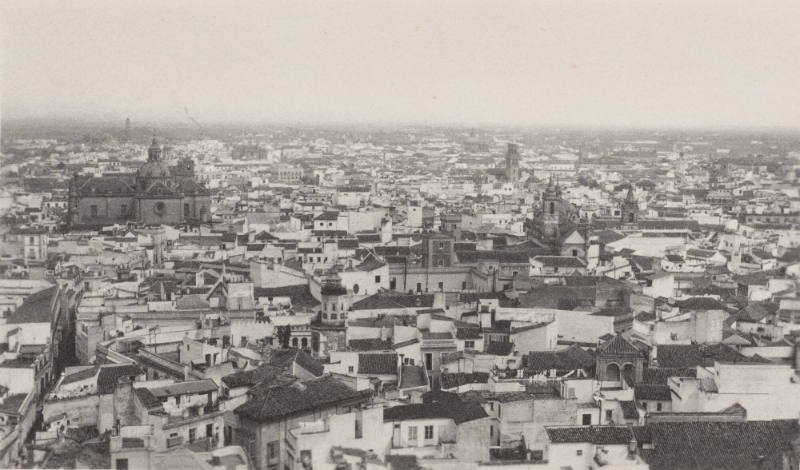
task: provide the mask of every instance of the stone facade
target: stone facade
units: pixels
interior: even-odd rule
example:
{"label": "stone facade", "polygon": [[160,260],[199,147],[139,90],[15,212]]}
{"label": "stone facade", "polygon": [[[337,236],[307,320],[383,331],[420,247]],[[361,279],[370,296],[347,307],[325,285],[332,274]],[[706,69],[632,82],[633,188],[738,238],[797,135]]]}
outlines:
{"label": "stone facade", "polygon": [[68,222],[71,227],[99,227],[105,225],[132,223],[151,225],[171,225],[207,223],[210,219],[210,192],[195,179],[194,163],[187,159],[181,160],[176,166],[170,167],[162,160],[162,149],[154,139],[148,150],[148,161],[133,175],[125,174],[96,177],[74,176],[69,186]]}

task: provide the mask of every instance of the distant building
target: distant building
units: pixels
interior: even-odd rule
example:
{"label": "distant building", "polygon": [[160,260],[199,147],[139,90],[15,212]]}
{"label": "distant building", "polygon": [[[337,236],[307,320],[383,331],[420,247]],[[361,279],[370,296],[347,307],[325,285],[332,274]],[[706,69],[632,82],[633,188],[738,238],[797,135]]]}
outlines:
{"label": "distant building", "polygon": [[204,223],[210,220],[211,193],[195,178],[193,161],[184,159],[175,167],[170,168],[162,159],[162,149],[154,138],[148,150],[148,160],[134,175],[120,175],[96,177],[74,176],[69,186],[68,222],[71,227],[94,227],[128,222],[176,225],[190,223]]}

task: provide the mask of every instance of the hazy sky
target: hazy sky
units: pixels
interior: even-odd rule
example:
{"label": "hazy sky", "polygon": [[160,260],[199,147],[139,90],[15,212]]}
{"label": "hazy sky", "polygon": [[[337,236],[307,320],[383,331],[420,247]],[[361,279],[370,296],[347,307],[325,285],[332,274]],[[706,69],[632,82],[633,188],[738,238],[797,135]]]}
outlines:
{"label": "hazy sky", "polygon": [[56,117],[132,119],[135,123],[156,120],[186,121],[184,107],[201,122],[224,121],[391,122],[454,123],[716,126],[800,126],[800,1],[688,1],[460,0],[258,1],[56,1],[0,1],[3,33],[2,114],[5,118]]}

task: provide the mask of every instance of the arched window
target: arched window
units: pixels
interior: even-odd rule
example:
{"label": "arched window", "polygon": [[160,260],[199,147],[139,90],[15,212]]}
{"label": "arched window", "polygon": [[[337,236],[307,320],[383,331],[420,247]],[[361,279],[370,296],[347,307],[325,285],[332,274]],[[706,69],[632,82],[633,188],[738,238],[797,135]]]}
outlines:
{"label": "arched window", "polygon": [[298,339],[297,337],[293,337],[291,341],[292,346],[296,348],[298,347]]}
{"label": "arched window", "polygon": [[308,339],[306,338],[302,338],[301,343],[302,348],[307,348],[308,346]]}
{"label": "arched window", "polygon": [[612,363],[606,367],[606,380],[615,382],[619,382],[621,377],[619,365]]}
{"label": "arched window", "polygon": [[360,289],[358,285],[359,284],[354,284],[352,289],[354,294],[358,294]]}
{"label": "arched window", "polygon": [[634,218],[635,216],[633,212],[632,212],[628,214],[628,221],[630,222],[634,222]]}

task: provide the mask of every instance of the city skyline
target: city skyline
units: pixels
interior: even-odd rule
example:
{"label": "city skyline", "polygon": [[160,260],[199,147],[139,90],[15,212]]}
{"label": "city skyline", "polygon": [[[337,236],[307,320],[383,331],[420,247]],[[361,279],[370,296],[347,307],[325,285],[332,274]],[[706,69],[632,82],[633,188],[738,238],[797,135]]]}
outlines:
{"label": "city skyline", "polygon": [[194,118],[204,124],[224,122],[383,125],[396,124],[604,127],[739,128],[798,127],[800,110],[791,104],[799,100],[800,60],[794,52],[800,47],[800,33],[790,27],[800,7],[787,1],[768,4],[660,2],[645,5],[615,1],[589,5],[578,2],[510,2],[501,9],[475,2],[348,2],[320,5],[309,2],[236,3],[233,8],[206,2],[136,3],[83,1],[62,5],[52,2],[7,2],[3,7],[2,120],[49,118],[116,121],[129,116],[134,122],[182,123]]}

